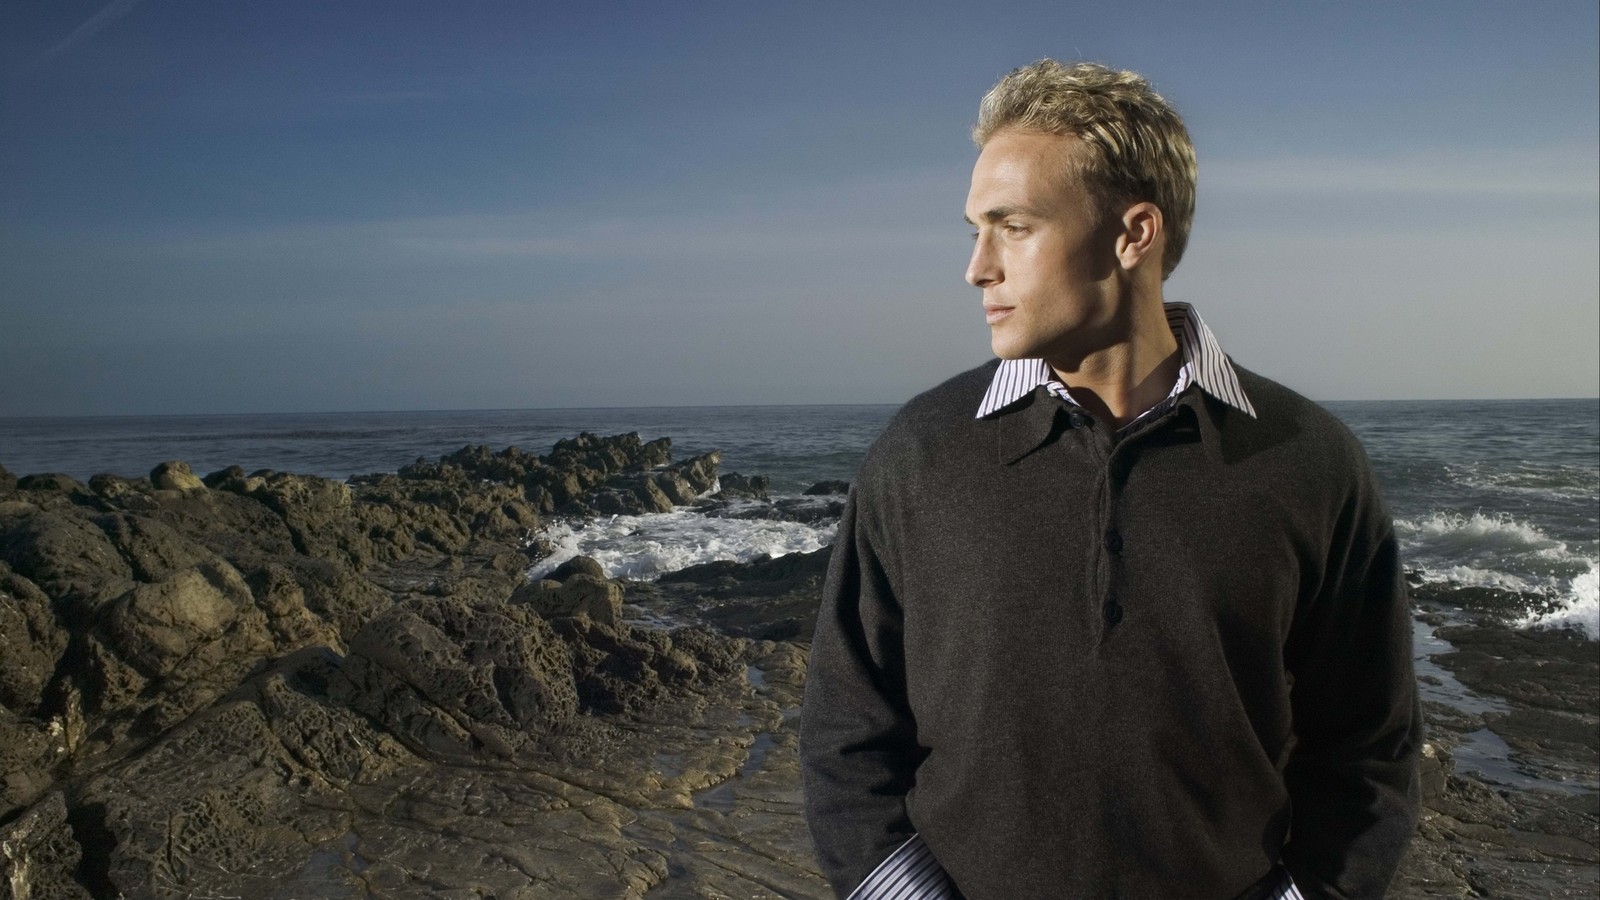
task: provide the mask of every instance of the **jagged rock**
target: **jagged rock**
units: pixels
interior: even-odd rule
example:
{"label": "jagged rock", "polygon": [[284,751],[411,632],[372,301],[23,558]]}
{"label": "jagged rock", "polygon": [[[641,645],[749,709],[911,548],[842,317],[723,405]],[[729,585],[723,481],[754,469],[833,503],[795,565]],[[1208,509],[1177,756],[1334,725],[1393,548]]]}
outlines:
{"label": "jagged rock", "polygon": [[484,754],[511,759],[547,734],[573,721],[578,705],[572,678],[570,651],[538,616],[510,605],[488,610],[442,598],[419,598],[380,614],[354,637],[334,697],[376,720],[414,751],[437,759],[470,761]]}
{"label": "jagged rock", "polygon": [[588,574],[572,574],[563,582],[548,580],[530,583],[517,589],[510,599],[511,604],[527,606],[544,618],[561,618],[584,616],[601,624],[615,626],[620,620],[623,590],[618,583]]}
{"label": "jagged rock", "polygon": [[49,597],[29,580],[13,572],[6,563],[0,561],[0,704],[23,715],[33,715],[38,711],[47,686],[68,643],[68,634],[56,621]]}
{"label": "jagged rock", "polygon": [[12,492],[17,488],[17,477],[13,474],[2,465],[0,465],[0,495]]}
{"label": "jagged rock", "polygon": [[159,508],[159,502],[152,494],[152,486],[147,479],[130,479],[103,473],[92,477],[89,482],[89,488],[97,496],[118,508],[131,511],[149,511]]}
{"label": "jagged rock", "polygon": [[552,623],[557,632],[571,642],[574,678],[579,700],[586,711],[609,714],[635,713],[659,701],[672,692],[695,684],[709,684],[730,677],[742,669],[742,644],[697,628],[679,628],[670,633],[658,630],[614,628],[588,618],[563,618]]}
{"label": "jagged rock", "polygon": [[61,792],[55,792],[12,822],[0,828],[0,900],[87,900],[93,895],[74,878],[82,854],[68,819],[66,804]]}
{"label": "jagged rock", "polygon": [[804,490],[803,494],[812,496],[836,494],[847,494],[849,489],[849,482],[837,480],[825,480],[816,483]]}
{"label": "jagged rock", "polygon": [[735,498],[764,500],[769,498],[770,479],[765,476],[746,476],[735,473],[728,473],[720,476],[718,497],[725,499]]}
{"label": "jagged rock", "polygon": [[319,477],[275,473],[263,477],[263,484],[249,495],[279,514],[292,535],[296,549],[307,556],[345,559],[358,569],[364,568],[371,558],[370,540],[363,533],[353,533],[345,526],[349,524],[353,498],[352,491],[348,485]]}
{"label": "jagged rock", "polygon": [[567,560],[559,565],[546,577],[557,582],[563,582],[573,575],[582,574],[605,580],[608,576],[602,564],[590,557],[579,555]]}
{"label": "jagged rock", "polygon": [[168,461],[158,464],[149,474],[150,483],[158,489],[185,491],[203,490],[207,487],[203,481],[193,473],[188,463],[181,461]]}

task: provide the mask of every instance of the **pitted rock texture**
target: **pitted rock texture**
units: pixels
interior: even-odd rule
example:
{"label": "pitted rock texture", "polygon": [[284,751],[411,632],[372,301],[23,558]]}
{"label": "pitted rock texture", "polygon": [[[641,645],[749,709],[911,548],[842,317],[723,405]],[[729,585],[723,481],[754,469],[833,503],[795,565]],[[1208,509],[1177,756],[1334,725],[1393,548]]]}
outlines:
{"label": "pitted rock texture", "polygon": [[[164,462],[145,478],[0,475],[0,831],[6,844],[0,879],[11,896],[423,896],[473,889],[494,896],[638,896],[684,864],[685,844],[623,834],[649,810],[690,808],[695,795],[740,774],[763,725],[783,719],[748,679],[746,643],[703,630],[638,628],[620,622],[621,586],[578,564],[553,583],[558,603],[511,602],[539,554],[540,513],[586,514],[600,507],[641,511],[694,500],[717,482],[715,453],[672,465],[669,442],[580,435],[545,456],[469,447],[438,460],[347,482],[233,466],[198,479],[181,461]],[[821,886],[805,851],[790,851],[784,894],[803,896]],[[767,874],[735,892],[760,896]]]}

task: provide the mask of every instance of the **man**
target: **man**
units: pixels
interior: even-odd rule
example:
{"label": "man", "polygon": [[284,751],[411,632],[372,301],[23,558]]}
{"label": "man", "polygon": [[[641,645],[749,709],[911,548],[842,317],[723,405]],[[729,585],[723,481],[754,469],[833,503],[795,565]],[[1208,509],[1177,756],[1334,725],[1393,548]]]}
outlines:
{"label": "man", "polygon": [[1145,897],[1381,897],[1415,826],[1420,723],[1411,667],[1410,624],[1393,530],[1362,449],[1344,427],[1309,400],[1232,364],[1191,306],[1163,303],[1162,283],[1181,257],[1192,218],[1196,169],[1188,134],[1176,113],[1135,73],[1044,60],[1009,74],[984,97],[974,137],[980,147],[965,211],[976,241],[965,278],[981,290],[996,360],[909,401],[867,453],[839,528],[812,649],[800,746],[808,817],[821,865],[840,896],[1012,898]]}

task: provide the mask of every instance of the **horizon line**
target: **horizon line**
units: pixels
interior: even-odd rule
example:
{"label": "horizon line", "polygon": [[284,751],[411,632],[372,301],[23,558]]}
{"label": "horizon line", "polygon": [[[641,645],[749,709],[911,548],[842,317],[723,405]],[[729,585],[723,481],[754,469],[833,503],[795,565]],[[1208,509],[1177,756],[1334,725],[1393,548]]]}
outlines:
{"label": "horizon line", "polygon": [[[652,405],[513,407],[471,407],[392,409],[203,412],[85,413],[0,414],[0,422],[28,420],[71,419],[197,418],[206,417],[421,414],[442,413],[559,412],[686,409],[782,408],[876,406],[902,406],[906,401],[890,402],[668,404]],[[1471,398],[1436,398],[1324,399],[1308,398],[1317,403],[1504,403],[1566,401],[1600,401],[1600,395],[1568,396]]]}

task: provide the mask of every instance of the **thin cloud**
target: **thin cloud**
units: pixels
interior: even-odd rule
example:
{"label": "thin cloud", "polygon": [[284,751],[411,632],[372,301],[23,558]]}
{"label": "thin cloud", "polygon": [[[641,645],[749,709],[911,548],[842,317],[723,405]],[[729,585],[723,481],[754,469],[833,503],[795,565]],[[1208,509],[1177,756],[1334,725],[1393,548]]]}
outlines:
{"label": "thin cloud", "polygon": [[1261,159],[1225,159],[1201,161],[1201,190],[1297,193],[1366,193],[1453,196],[1548,198],[1600,196],[1600,181],[1595,172],[1595,147],[1549,147],[1524,149],[1468,150],[1437,150],[1390,157],[1345,158],[1329,157],[1281,157]]}
{"label": "thin cloud", "polygon": [[112,23],[125,16],[137,6],[140,0],[114,0],[66,36],[63,40],[43,52],[36,61],[36,65],[41,65],[58,57],[79,44],[87,40]]}

